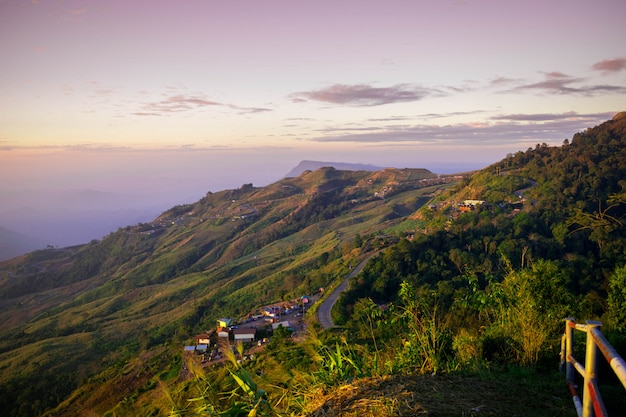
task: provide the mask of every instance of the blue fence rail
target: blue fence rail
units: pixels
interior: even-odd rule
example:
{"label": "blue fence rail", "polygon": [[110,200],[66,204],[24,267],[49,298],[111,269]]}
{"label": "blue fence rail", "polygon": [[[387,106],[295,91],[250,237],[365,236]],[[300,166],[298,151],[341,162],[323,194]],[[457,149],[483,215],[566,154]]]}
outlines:
{"label": "blue fence rail", "polygon": [[[579,417],[608,417],[597,383],[598,352],[601,352],[626,390],[626,363],[623,359],[606,340],[601,331],[602,322],[596,321],[588,321],[584,324],[576,323],[572,317],[566,320],[565,332],[562,339],[561,348],[561,366],[565,367],[566,381],[572,396],[577,413]],[[573,352],[575,330],[586,332],[586,341],[585,360],[583,364],[576,359]],[[582,403],[578,394],[574,379],[576,370],[584,379]]]}

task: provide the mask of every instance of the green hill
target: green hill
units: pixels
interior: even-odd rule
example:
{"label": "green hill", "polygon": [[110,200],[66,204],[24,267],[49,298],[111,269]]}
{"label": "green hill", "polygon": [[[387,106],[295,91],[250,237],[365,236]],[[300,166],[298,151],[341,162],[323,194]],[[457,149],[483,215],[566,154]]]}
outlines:
{"label": "green hill", "polygon": [[330,284],[346,271],[350,245],[356,234],[378,234],[424,203],[427,195],[446,187],[448,179],[439,179],[427,170],[339,171],[331,168],[310,172],[261,188],[245,185],[238,189],[208,194],[195,204],[173,207],[151,223],[125,227],[101,240],[81,246],[38,251],[0,263],[0,353],[5,407],[28,403],[40,411],[61,401],[86,377],[109,366],[118,364],[143,351],[173,340],[180,344],[197,332],[213,327],[218,316],[242,316],[264,304],[300,295]]}
{"label": "green hill", "polygon": [[[282,412],[297,415],[339,415],[343,403],[353,404],[353,415],[405,415],[429,409],[430,415],[502,415],[508,392],[498,388],[504,383],[546,402],[534,415],[571,415],[566,393],[551,370],[557,366],[563,318],[571,315],[583,319],[602,318],[611,341],[622,350],[626,318],[626,238],[623,222],[626,215],[626,117],[618,117],[578,134],[557,148],[539,144],[471,175],[439,177],[423,169],[391,169],[369,172],[321,168],[259,188],[247,184],[238,189],[210,193],[194,204],[173,207],[149,224],[132,225],[83,246],[38,251],[0,263],[0,405],[3,415],[163,415],[245,414],[256,406],[262,415]],[[266,346],[241,363],[212,365],[184,355],[182,347],[193,342],[195,335],[213,329],[219,316],[243,320],[267,305],[331,290],[348,275],[351,266],[376,252],[362,272],[353,279],[332,314],[342,328],[323,332],[315,322],[315,307],[305,317],[308,333],[297,342],[280,329]],[[467,383],[482,387],[493,395],[484,409],[470,393],[461,394],[457,386]],[[459,394],[457,408],[437,408],[435,399],[406,389],[440,389],[444,403]],[[386,400],[374,396],[371,383],[387,387]],[[513,415],[529,414],[520,404],[507,407]],[[424,388],[424,374],[433,375],[430,388]],[[531,379],[548,381],[545,385],[528,383]],[[362,393],[348,400],[346,391]]]}

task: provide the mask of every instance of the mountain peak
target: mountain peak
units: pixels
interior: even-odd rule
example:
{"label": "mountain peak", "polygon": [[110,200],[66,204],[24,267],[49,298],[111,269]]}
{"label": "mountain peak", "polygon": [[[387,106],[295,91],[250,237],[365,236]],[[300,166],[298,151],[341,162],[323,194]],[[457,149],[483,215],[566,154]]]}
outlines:
{"label": "mountain peak", "polygon": [[337,162],[327,162],[307,160],[303,160],[298,165],[285,175],[285,178],[290,178],[297,177],[307,170],[314,171],[320,168],[327,167],[331,167],[338,170],[355,171],[377,171],[385,168],[368,164]]}
{"label": "mountain peak", "polygon": [[619,120],[625,117],[626,117],[626,111],[623,111],[618,113],[611,119],[614,120]]}

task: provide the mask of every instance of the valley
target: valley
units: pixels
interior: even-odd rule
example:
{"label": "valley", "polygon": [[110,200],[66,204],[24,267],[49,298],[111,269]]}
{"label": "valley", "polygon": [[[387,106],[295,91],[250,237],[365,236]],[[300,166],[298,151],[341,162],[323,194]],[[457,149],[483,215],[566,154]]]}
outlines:
{"label": "valley", "polygon": [[[479,171],[443,177],[424,170],[386,168],[378,171],[344,171],[326,167],[259,188],[245,183],[240,188],[208,193],[195,203],[171,207],[149,223],[130,225],[83,245],[35,251],[0,263],[0,410],[7,416],[43,415],[66,416],[195,415],[259,411],[259,415],[338,416],[349,403],[352,415],[392,416],[423,412],[439,415],[517,415],[571,415],[572,408],[561,376],[556,371],[564,317],[602,320],[603,331],[621,353],[624,348],[624,270],[626,202],[623,179],[626,175],[626,118],[619,117],[576,135],[560,148],[539,144]],[[612,411],[623,406],[623,392],[606,376],[600,386]],[[267,329],[264,310],[273,306],[283,306],[277,322],[288,321],[298,337],[285,328]],[[505,398],[517,391],[541,399],[539,408]],[[220,359],[195,348],[206,341],[221,346]],[[419,390],[440,390],[447,409]],[[310,297],[302,317],[293,308],[304,294]],[[468,384],[482,388],[486,400],[458,387]],[[386,394],[382,397],[373,390],[376,385]],[[230,320],[218,330],[217,320]]]}

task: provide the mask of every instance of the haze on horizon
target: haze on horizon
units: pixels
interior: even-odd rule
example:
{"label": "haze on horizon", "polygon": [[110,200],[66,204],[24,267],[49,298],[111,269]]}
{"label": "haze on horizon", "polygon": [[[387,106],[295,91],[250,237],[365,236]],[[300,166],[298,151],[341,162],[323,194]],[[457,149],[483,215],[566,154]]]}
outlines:
{"label": "haze on horizon", "polygon": [[557,146],[577,132],[606,121],[625,108],[626,86],[626,27],[622,22],[626,7],[622,0],[580,1],[565,0],[512,2],[492,0],[311,2],[278,0],[269,2],[167,1],[33,1],[0,0],[0,53],[4,64],[0,84],[0,227],[30,234],[56,236],[55,245],[79,244],[73,234],[97,238],[126,224],[150,219],[172,205],[196,201],[207,192],[235,188],[246,182],[261,186],[278,180],[302,159],[362,163],[384,166],[426,168],[439,173],[484,167],[510,154],[542,142]]}

